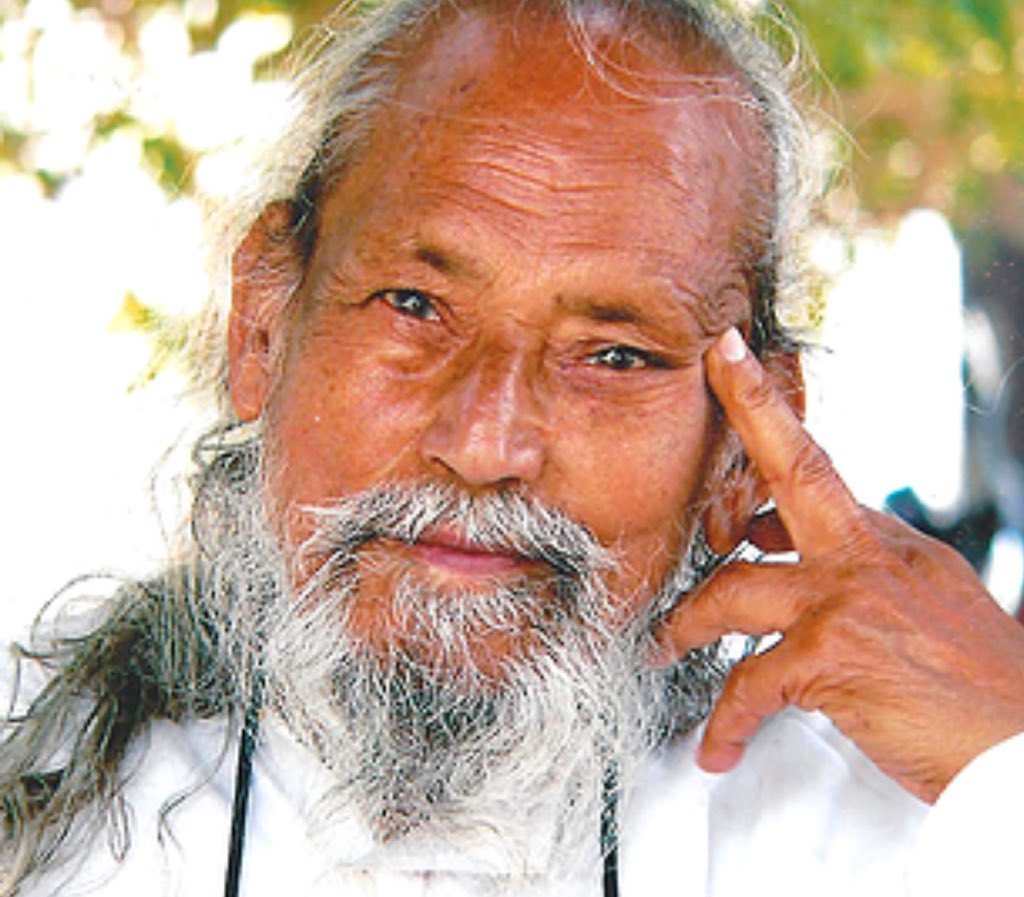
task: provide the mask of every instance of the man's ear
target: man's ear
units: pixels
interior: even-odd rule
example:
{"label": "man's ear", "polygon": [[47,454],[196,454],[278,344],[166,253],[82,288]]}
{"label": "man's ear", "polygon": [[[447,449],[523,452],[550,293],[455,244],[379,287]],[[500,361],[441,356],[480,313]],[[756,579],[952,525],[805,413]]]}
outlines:
{"label": "man's ear", "polygon": [[228,327],[228,374],[231,403],[237,417],[245,422],[260,417],[269,396],[283,344],[285,311],[288,301],[301,280],[302,262],[293,232],[289,204],[281,200],[266,207],[236,249],[232,259],[232,299]]}
{"label": "man's ear", "polygon": [[[759,472],[747,456],[737,435],[723,414],[722,431],[717,448],[712,458],[708,480],[708,496],[702,518],[704,534],[709,547],[719,555],[728,554],[745,538],[754,512],[770,498],[766,485]],[[793,353],[773,353],[762,358],[761,362],[769,378],[786,399],[797,415],[803,420],[805,409],[805,392],[799,357]]]}

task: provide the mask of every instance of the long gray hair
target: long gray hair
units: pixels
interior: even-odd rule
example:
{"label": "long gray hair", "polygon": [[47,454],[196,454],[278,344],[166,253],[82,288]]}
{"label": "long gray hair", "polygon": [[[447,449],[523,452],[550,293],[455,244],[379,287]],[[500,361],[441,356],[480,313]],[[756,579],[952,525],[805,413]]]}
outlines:
{"label": "long gray hair", "polygon": [[196,479],[189,556],[147,581],[120,582],[108,598],[79,597],[84,588],[100,589],[100,577],[82,577],[54,599],[37,621],[30,646],[17,648],[21,666],[30,661],[41,666],[49,680],[24,708],[10,711],[5,721],[6,736],[0,748],[0,895],[13,894],[28,875],[66,857],[93,833],[106,831],[111,851],[119,857],[128,849],[130,833],[120,793],[124,783],[122,763],[131,744],[152,719],[183,720],[237,714],[250,687],[252,632],[239,632],[231,608],[263,605],[258,592],[273,586],[241,574],[241,568],[266,569],[269,546],[240,541],[225,554],[230,541],[221,530],[239,523],[212,510],[229,492],[251,491],[258,482],[254,449],[225,443],[217,430],[195,453],[200,466]]}

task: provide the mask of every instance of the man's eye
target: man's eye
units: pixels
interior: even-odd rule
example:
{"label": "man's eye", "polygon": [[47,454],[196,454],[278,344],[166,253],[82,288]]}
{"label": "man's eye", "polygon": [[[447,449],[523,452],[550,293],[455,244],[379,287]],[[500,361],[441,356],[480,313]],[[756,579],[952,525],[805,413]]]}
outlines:
{"label": "man's eye", "polygon": [[425,321],[436,321],[441,319],[434,302],[430,296],[420,291],[409,289],[387,289],[374,294],[374,298],[381,299],[401,314]]}
{"label": "man's eye", "polygon": [[587,360],[590,364],[602,366],[621,371],[645,368],[662,368],[666,366],[663,360],[654,354],[638,348],[625,345],[615,345],[603,349],[590,355]]}

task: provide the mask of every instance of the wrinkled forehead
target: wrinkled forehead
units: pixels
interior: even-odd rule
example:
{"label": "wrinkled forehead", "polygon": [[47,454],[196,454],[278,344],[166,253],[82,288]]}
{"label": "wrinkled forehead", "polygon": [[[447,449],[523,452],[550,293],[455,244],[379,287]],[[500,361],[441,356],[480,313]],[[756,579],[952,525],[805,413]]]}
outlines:
{"label": "wrinkled forehead", "polygon": [[[703,39],[677,27],[673,33],[605,11],[573,24],[543,4],[483,4],[448,8],[427,26],[388,50],[403,61],[393,90],[374,116],[367,141],[343,175],[347,207],[341,218],[366,216],[383,192],[402,193],[405,202],[422,201],[442,172],[463,184],[481,188],[479,196],[501,191],[515,179],[514,200],[540,207],[551,217],[570,211],[574,191],[646,179],[650,203],[674,202],[681,215],[698,215],[724,247],[757,247],[765,236],[771,203],[771,153],[751,95],[729,63]],[[631,212],[642,215],[643,202],[631,202]]]}
{"label": "wrinkled forehead", "polygon": [[[542,3],[481,3],[447,7],[428,25],[400,39],[385,51],[398,61],[396,80],[370,121],[369,135],[329,178],[335,186],[344,183],[345,209],[334,203],[330,214],[350,219],[364,217],[384,191],[422,198],[424,182],[445,175],[490,187],[506,173],[523,185],[538,184],[547,213],[572,213],[572,207],[556,208],[579,187],[592,188],[595,180],[618,185],[646,172],[648,185],[660,180],[655,194],[674,194],[684,214],[698,213],[712,222],[721,246],[738,247],[741,257],[753,256],[766,237],[772,200],[771,152],[753,98],[722,54],[702,39],[677,27],[674,33],[603,11],[572,25]],[[641,203],[629,203],[639,215]]]}

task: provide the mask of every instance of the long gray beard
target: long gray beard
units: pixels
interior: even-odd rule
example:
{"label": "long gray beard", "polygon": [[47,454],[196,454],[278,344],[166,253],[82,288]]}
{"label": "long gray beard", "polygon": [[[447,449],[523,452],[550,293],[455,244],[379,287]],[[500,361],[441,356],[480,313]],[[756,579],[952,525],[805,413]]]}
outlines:
{"label": "long gray beard", "polygon": [[[267,706],[331,773],[331,784],[318,799],[314,825],[324,829],[356,808],[382,844],[413,834],[455,844],[497,833],[509,867],[537,868],[536,833],[551,834],[542,863],[545,878],[575,874],[579,858],[596,856],[603,783],[612,768],[625,789],[636,766],[669,735],[690,728],[706,715],[723,673],[711,654],[697,653],[669,672],[647,670],[644,664],[652,621],[697,579],[688,561],[679,565],[639,618],[613,629],[609,624],[618,601],[604,585],[615,559],[580,524],[513,493],[477,499],[436,487],[387,486],[307,512],[317,521],[315,533],[289,565],[290,570],[316,568],[297,595],[276,588],[254,623],[241,629],[258,630]],[[354,638],[348,619],[360,577],[356,561],[362,548],[383,539],[412,542],[427,529],[440,525],[458,532],[471,543],[544,561],[552,572],[548,582],[521,581],[480,591],[438,591],[408,572],[399,576],[391,605],[400,629],[416,643],[433,648],[429,659],[396,646],[381,654]],[[530,633],[530,646],[503,659],[500,677],[481,672],[469,644],[489,632]],[[290,577],[276,573],[259,578],[285,583]]]}

